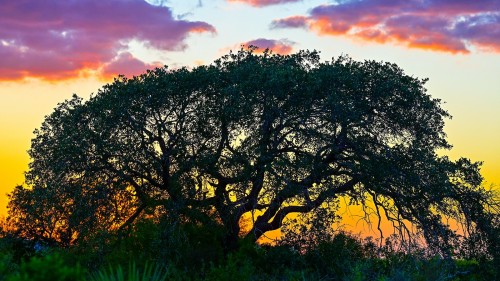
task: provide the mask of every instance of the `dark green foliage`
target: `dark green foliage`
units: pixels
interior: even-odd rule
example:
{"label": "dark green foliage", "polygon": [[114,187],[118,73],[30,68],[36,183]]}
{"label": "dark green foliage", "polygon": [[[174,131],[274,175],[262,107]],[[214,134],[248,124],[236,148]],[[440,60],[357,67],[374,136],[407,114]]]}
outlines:
{"label": "dark green foliage", "polygon": [[0,278],[7,273],[17,271],[22,260],[24,260],[36,254],[33,248],[34,244],[21,238],[17,238],[12,235],[6,235],[4,236],[0,236]]}
{"label": "dark green foliage", "polygon": [[[378,247],[369,239],[362,240],[347,233],[339,233],[331,232],[320,241],[308,247],[306,251],[301,253],[294,249],[306,249],[292,245],[256,245],[250,240],[240,240],[238,250],[226,254],[222,253],[222,246],[209,246],[216,241],[208,238],[199,239],[200,234],[195,235],[192,233],[218,233],[217,229],[205,229],[199,226],[183,226],[171,232],[170,240],[162,240],[160,228],[151,221],[142,220],[138,225],[122,236],[123,241],[116,241],[106,246],[99,256],[93,253],[94,249],[51,249],[42,255],[38,254],[19,263],[11,259],[13,248],[3,251],[0,261],[7,261],[6,265],[15,270],[0,272],[0,280],[90,280],[99,281],[116,280],[194,280],[274,280],[278,281],[293,280],[354,280],[358,281],[385,280],[413,280],[494,281],[495,271],[491,260],[450,260],[435,256],[427,256],[424,251],[400,252],[389,239],[383,247]],[[79,261],[87,261],[94,259],[90,266],[84,263],[79,267]],[[214,249],[220,249],[220,254],[212,255]],[[203,251],[195,251],[195,247],[202,247]],[[180,243],[172,243],[168,241],[184,241]],[[101,263],[98,267],[92,268],[96,263]],[[198,260],[189,260],[195,256]]]}
{"label": "dark green foliage", "polygon": [[257,259],[256,267],[261,271],[269,273],[270,276],[282,276],[291,273],[290,271],[297,270],[302,270],[306,269],[306,260],[303,255],[300,254],[291,247],[285,246],[263,246]]}
{"label": "dark green foliage", "polygon": [[[201,268],[207,268],[212,264],[216,264],[223,260],[224,256],[222,233],[220,226],[210,227],[206,226],[183,224],[169,224],[165,222],[157,222],[151,219],[140,219],[128,229],[118,233],[96,236],[94,241],[87,239],[86,243],[82,243],[65,251],[67,259],[86,266],[90,271],[103,270],[101,265],[109,265],[116,271],[118,266],[126,270],[132,260],[140,268],[145,267],[150,263],[165,265],[169,274],[178,274],[182,275],[193,274]],[[104,270],[108,270],[107,266]]]}
{"label": "dark green foliage", "polygon": [[0,281],[4,281],[7,275],[19,272],[20,266],[23,260],[27,260],[43,252],[45,248],[43,244],[28,240],[18,236],[13,233],[4,230],[0,224]]}
{"label": "dark green foliage", "polygon": [[4,281],[7,275],[17,273],[19,270],[19,264],[14,261],[12,252],[7,251],[3,250],[1,251],[0,252],[0,281]]}
{"label": "dark green foliage", "polygon": [[84,270],[79,266],[68,266],[59,254],[51,254],[41,257],[33,257],[28,261],[21,264],[19,272],[15,273],[5,279],[8,281],[81,281],[86,280]]}
{"label": "dark green foliage", "polygon": [[215,267],[211,267],[207,274],[206,278],[207,280],[216,281],[218,280],[223,281],[240,280],[245,281],[256,280],[256,269],[252,263],[252,260],[247,258],[243,259],[240,257],[236,257],[232,255],[229,255],[225,263],[221,265]]}
{"label": "dark green foliage", "polygon": [[356,238],[347,235],[342,232],[328,240],[320,241],[317,246],[307,252],[305,256],[306,261],[316,269],[321,275],[334,276],[340,280],[342,280],[351,273],[350,270],[353,270],[357,264],[364,258],[362,245]]}

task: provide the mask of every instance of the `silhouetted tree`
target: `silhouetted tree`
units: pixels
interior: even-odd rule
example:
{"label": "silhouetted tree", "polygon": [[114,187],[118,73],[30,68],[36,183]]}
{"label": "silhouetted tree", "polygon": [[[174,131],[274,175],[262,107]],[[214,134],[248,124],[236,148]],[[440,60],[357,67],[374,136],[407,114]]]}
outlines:
{"label": "silhouetted tree", "polygon": [[[51,239],[67,244],[83,239],[87,233],[126,227],[142,214],[151,214],[200,223],[215,221],[225,226],[228,245],[234,246],[239,234],[254,241],[268,231],[280,229],[287,214],[306,213],[321,207],[334,211],[339,198],[346,197],[351,204],[365,204],[370,200],[376,207],[374,212],[391,220],[400,231],[405,231],[405,220],[417,226],[431,245],[442,248],[448,244],[453,234],[443,220],[446,215],[486,229],[497,202],[481,185],[480,164],[464,158],[454,161],[437,154],[437,150],[450,148],[443,130],[444,120],[450,116],[440,105],[440,100],[431,98],[424,86],[426,81],[407,75],[395,64],[370,61],[358,62],[344,56],[322,63],[317,52],[303,51],[290,55],[279,55],[268,52],[257,56],[251,48],[226,55],[207,66],[171,70],[159,68],[132,79],[120,77],[86,101],[76,97],[60,104],[36,132],[29,153],[32,160],[26,175],[27,187],[18,186],[10,196],[10,218],[26,236]],[[249,229],[239,229],[242,216],[249,213],[254,215]]]}

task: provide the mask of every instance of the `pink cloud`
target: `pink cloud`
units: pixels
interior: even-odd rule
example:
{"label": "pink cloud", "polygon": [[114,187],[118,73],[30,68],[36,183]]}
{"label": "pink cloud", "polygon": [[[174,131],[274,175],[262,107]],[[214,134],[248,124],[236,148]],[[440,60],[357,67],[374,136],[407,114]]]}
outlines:
{"label": "pink cloud", "polygon": [[298,2],[302,0],[227,0],[228,2],[237,3],[243,3],[256,7],[261,7],[273,5],[289,3]]}
{"label": "pink cloud", "polygon": [[469,53],[474,48],[481,50],[494,51],[500,52],[500,1],[494,0],[430,0],[426,1],[414,0],[358,0],[354,1],[346,1],[336,4],[318,6],[312,9],[308,16],[294,16],[273,21],[271,28],[307,28],[321,35],[341,36],[381,43],[392,43],[401,45],[411,48],[415,48],[453,53]]}
{"label": "pink cloud", "polygon": [[240,44],[248,47],[249,46],[254,46],[258,47],[257,52],[262,52],[266,49],[270,49],[273,53],[282,54],[284,55],[289,54],[293,51],[293,47],[294,43],[290,41],[284,39],[280,40],[268,39],[260,38],[258,39],[253,40]]}
{"label": "pink cloud", "polygon": [[11,80],[32,77],[48,80],[73,78],[88,70],[95,71],[105,64],[109,64],[125,48],[127,43],[132,40],[142,41],[148,46],[164,50],[179,50],[186,47],[184,41],[190,33],[215,32],[215,28],[204,22],[189,21],[174,19],[170,8],[151,5],[142,0],[123,1],[119,0],[94,0],[62,1],[56,0],[38,1],[18,0],[3,3],[0,14],[0,80]]}
{"label": "pink cloud", "polygon": [[141,61],[136,58],[131,54],[127,52],[123,52],[110,62],[104,65],[101,71],[102,76],[106,78],[110,78],[115,77],[120,74],[130,78],[131,77],[139,75],[143,73],[148,69],[152,69],[163,65],[159,62],[151,64],[147,64]]}

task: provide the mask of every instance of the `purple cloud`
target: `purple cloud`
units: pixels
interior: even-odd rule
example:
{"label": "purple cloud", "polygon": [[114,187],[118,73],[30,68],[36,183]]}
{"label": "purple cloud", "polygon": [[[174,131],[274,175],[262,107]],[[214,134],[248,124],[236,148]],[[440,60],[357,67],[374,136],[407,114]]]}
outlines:
{"label": "purple cloud", "polygon": [[282,19],[274,20],[271,24],[271,28],[292,28],[307,27],[307,17],[301,16],[293,16]]}
{"label": "purple cloud", "polygon": [[308,16],[294,16],[273,21],[271,28],[292,28],[305,27],[321,35],[343,36],[381,43],[393,43],[402,45],[412,48],[416,48],[454,53],[469,53],[474,48],[481,50],[500,52],[500,1],[494,0],[477,0],[473,1],[463,0],[358,0],[318,6],[312,9]]}
{"label": "purple cloud", "polygon": [[88,70],[94,71],[106,64],[111,63],[116,56],[126,48],[126,44],[132,40],[142,41],[148,46],[163,50],[179,50],[186,47],[184,41],[190,33],[215,32],[215,28],[204,22],[194,22],[175,19],[169,8],[151,5],[142,0],[125,1],[121,0],[75,0],[61,1],[57,0],[37,1],[18,0],[3,3],[0,12],[0,67],[0,80],[12,80],[33,77],[48,80],[73,78]]}

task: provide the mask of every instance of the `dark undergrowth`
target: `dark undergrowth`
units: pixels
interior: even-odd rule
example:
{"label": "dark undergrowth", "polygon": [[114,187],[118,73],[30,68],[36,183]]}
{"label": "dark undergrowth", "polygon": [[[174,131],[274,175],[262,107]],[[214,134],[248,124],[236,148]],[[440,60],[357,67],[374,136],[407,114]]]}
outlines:
{"label": "dark undergrowth", "polygon": [[298,240],[289,239],[272,246],[268,245],[257,245],[242,241],[237,249],[229,250],[224,247],[223,231],[217,226],[176,225],[158,224],[144,219],[125,234],[100,233],[86,239],[69,248],[61,248],[41,242],[29,241],[4,232],[0,240],[0,281],[49,280],[53,281],[64,280],[118,281],[147,280],[151,281],[164,280],[350,280],[360,281],[365,280],[455,280],[496,280],[496,270],[491,260],[486,256],[479,254],[466,257],[458,255],[452,258],[445,258],[431,255],[424,250],[416,248],[410,251],[399,251],[390,239],[381,246],[370,239],[361,239],[355,236],[341,232],[326,236],[305,245],[299,245]]}

